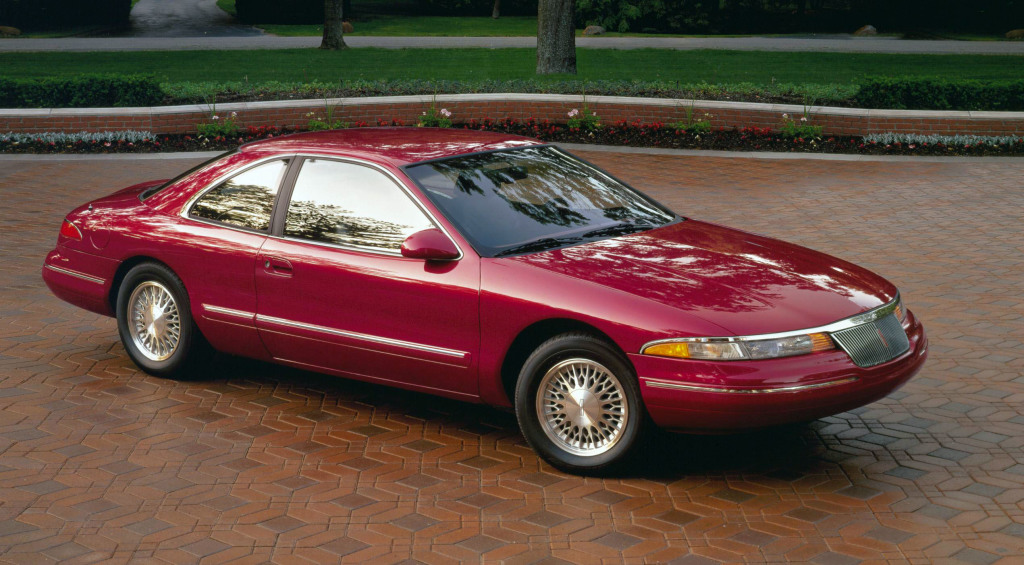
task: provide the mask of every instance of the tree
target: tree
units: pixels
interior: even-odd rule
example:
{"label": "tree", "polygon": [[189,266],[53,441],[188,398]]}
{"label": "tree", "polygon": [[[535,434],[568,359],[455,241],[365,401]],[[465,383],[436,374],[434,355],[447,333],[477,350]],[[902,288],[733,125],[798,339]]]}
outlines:
{"label": "tree", "polygon": [[324,0],[324,31],[320,49],[336,50],[348,48],[343,39],[343,0]]}
{"label": "tree", "polygon": [[574,13],[574,0],[539,0],[538,6],[537,65],[536,74],[576,74],[575,32],[573,23]]}
{"label": "tree", "polygon": [[501,0],[494,0],[492,8],[492,13],[491,17],[494,19],[499,19],[500,15],[500,4]]}

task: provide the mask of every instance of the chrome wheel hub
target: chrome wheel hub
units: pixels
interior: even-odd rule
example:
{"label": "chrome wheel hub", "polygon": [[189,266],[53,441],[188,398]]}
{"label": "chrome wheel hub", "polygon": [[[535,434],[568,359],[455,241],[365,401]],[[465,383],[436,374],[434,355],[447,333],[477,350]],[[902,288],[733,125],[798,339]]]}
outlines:
{"label": "chrome wheel hub", "polygon": [[132,340],[139,352],[152,361],[164,361],[173,355],[179,345],[181,326],[179,311],[173,296],[166,287],[156,281],[146,281],[135,288],[129,299],[128,325]]}
{"label": "chrome wheel hub", "polygon": [[536,397],[537,416],[546,434],[560,449],[576,455],[595,456],[606,452],[617,444],[628,421],[629,414],[622,384],[606,367],[590,359],[575,358],[560,362],[547,371],[541,380]]}

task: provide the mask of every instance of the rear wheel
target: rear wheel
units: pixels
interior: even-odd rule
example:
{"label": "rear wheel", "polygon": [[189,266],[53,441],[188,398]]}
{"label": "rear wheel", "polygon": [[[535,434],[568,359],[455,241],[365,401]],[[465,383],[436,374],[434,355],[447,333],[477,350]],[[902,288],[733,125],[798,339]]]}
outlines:
{"label": "rear wheel", "polygon": [[198,366],[210,349],[194,324],[187,293],[180,279],[166,266],[155,263],[143,263],[132,268],[125,276],[119,288],[116,313],[120,338],[129,356],[145,372],[158,376],[185,380],[199,377]]}
{"label": "rear wheel", "polygon": [[557,336],[541,344],[525,362],[517,383],[515,403],[517,418],[526,440],[545,460],[561,470],[579,473],[595,473],[611,469],[624,463],[640,442],[646,424],[647,416],[641,401],[637,379],[631,366],[615,349],[603,341],[587,334],[571,333]]}

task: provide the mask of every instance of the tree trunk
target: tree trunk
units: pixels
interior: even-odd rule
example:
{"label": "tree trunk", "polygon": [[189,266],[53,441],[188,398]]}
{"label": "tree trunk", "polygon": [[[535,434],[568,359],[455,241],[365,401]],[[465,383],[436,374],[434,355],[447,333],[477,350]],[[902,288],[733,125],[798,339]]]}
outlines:
{"label": "tree trunk", "polygon": [[574,0],[538,0],[537,74],[576,74],[575,32],[573,23],[574,15]]}
{"label": "tree trunk", "polygon": [[342,21],[343,11],[343,0],[324,0],[324,12],[325,16],[323,37],[320,49],[336,50],[348,48],[343,39],[343,25]]}
{"label": "tree trunk", "polygon": [[494,19],[499,19],[500,15],[500,4],[501,0],[494,0],[491,17]]}

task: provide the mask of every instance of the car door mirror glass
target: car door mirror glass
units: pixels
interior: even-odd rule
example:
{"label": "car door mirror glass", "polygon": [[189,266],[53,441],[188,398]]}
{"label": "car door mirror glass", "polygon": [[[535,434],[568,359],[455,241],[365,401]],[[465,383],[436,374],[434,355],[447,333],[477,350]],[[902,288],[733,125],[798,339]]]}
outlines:
{"label": "car door mirror glass", "polygon": [[401,246],[401,253],[404,258],[423,259],[430,261],[451,261],[459,258],[461,253],[452,240],[440,230],[436,228],[428,228],[412,234],[405,239]]}

